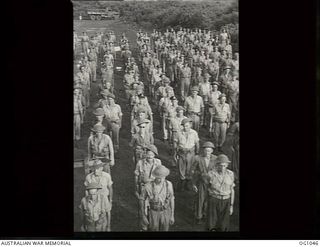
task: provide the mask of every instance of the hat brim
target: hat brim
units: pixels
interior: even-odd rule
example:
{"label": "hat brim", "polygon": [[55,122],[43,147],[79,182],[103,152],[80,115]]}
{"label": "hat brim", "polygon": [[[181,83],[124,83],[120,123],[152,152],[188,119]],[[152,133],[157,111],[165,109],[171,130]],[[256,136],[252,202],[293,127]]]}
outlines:
{"label": "hat brim", "polygon": [[96,189],[99,190],[97,189],[102,189],[102,187],[101,186],[97,186],[95,187],[86,187],[86,190]]}
{"label": "hat brim", "polygon": [[170,172],[168,168],[165,173],[166,174],[153,174],[155,173],[151,174],[156,178],[163,178],[167,177],[170,173]]}

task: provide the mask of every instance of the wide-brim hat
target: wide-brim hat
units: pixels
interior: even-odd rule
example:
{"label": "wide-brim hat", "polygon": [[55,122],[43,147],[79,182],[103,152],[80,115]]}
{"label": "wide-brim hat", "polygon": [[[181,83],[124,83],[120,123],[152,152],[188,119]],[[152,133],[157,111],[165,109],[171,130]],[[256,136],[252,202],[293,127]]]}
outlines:
{"label": "wide-brim hat", "polygon": [[195,91],[199,92],[199,87],[197,86],[193,86],[191,89],[191,91]]}
{"label": "wide-brim hat", "polygon": [[216,160],[216,164],[225,163],[231,163],[231,162],[227,156],[223,154],[222,154],[218,155],[218,156]]}
{"label": "wide-brim hat", "polygon": [[146,147],[146,150],[152,151],[155,155],[158,155],[158,151],[156,146],[154,145],[150,145]]}
{"label": "wide-brim hat", "polygon": [[103,109],[101,108],[96,108],[93,112],[94,115],[97,116],[101,116],[105,115],[105,113]]}
{"label": "wide-brim hat", "polygon": [[184,107],[180,106],[177,106],[176,109],[177,112],[182,110],[185,111]]}
{"label": "wide-brim hat", "polygon": [[108,96],[109,92],[110,94],[109,90],[106,90],[106,89],[102,91],[101,92],[100,94],[104,96]]}
{"label": "wide-brim hat", "polygon": [[74,90],[77,89],[82,89],[81,85],[79,84],[75,84],[74,86]]}
{"label": "wide-brim hat", "polygon": [[208,141],[209,142],[205,142],[202,146],[204,148],[210,148],[214,149],[215,147],[213,143]]}
{"label": "wide-brim hat", "polygon": [[110,98],[115,99],[115,95],[111,93],[110,93],[106,95],[108,96],[106,97]]}
{"label": "wide-brim hat", "polygon": [[138,121],[137,126],[140,126],[142,124],[148,124],[149,122],[145,119],[146,120],[142,120]]}
{"label": "wide-brim hat", "polygon": [[97,124],[95,125],[90,129],[94,132],[102,132],[106,129],[103,125],[99,124]]}
{"label": "wide-brim hat", "polygon": [[220,83],[215,81],[211,83],[211,85],[215,85],[220,86]]}
{"label": "wide-brim hat", "polygon": [[192,119],[188,118],[186,118],[182,120],[181,125],[185,125],[183,124],[188,123],[192,122]]}
{"label": "wide-brim hat", "polygon": [[219,99],[223,97],[226,97],[226,94],[222,93],[221,95],[220,93]]}
{"label": "wide-brim hat", "polygon": [[86,190],[95,189],[102,189],[101,185],[100,184],[95,182],[92,182],[86,186]]}
{"label": "wide-brim hat", "polygon": [[91,161],[93,162],[89,162],[89,167],[92,169],[96,169],[100,168],[104,166],[104,163],[99,159],[95,159],[93,160]]}
{"label": "wide-brim hat", "polygon": [[137,114],[142,113],[146,113],[146,109],[143,107],[141,107],[137,109]]}
{"label": "wide-brim hat", "polygon": [[155,169],[154,169],[152,173],[153,177],[158,178],[163,178],[167,177],[170,173],[170,170],[164,166],[162,165],[157,166]]}
{"label": "wide-brim hat", "polygon": [[174,96],[172,96],[171,95],[170,100],[176,100],[178,99]]}

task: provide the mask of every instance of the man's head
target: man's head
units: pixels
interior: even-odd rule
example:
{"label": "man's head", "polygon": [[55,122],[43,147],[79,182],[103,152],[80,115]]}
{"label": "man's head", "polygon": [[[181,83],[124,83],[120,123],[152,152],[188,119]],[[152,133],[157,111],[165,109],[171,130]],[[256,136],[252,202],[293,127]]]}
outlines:
{"label": "man's head", "polygon": [[176,112],[178,117],[182,117],[184,113],[184,108],[182,106],[178,106],[176,109]]}
{"label": "man's head", "polygon": [[115,95],[110,93],[110,94],[107,95],[107,97],[109,105],[113,106],[115,103]]}
{"label": "man's head", "polygon": [[209,156],[211,155],[214,149],[215,148],[213,143],[211,142],[206,142],[202,145],[203,149],[204,155],[208,157]]}
{"label": "man's head", "polygon": [[217,90],[218,92],[218,84],[217,83],[213,83],[212,86],[212,91],[216,92]]}
{"label": "man's head", "polygon": [[191,88],[191,95],[194,97],[198,95],[199,89],[197,86],[195,86]]}
{"label": "man's head", "polygon": [[93,131],[96,136],[101,136],[103,133],[105,129],[105,127],[99,124],[96,124],[96,126],[95,124],[91,130]]}
{"label": "man's head", "polygon": [[231,161],[230,161],[226,155],[222,154],[221,154],[217,157],[216,162],[216,168],[218,172],[222,172],[226,170]]}
{"label": "man's head", "polygon": [[192,120],[188,118],[184,119],[183,119],[181,123],[182,127],[183,125],[183,130],[185,131],[189,131],[191,128],[192,124]]}
{"label": "man's head", "polygon": [[150,145],[146,147],[146,157],[147,161],[149,161],[153,160],[156,155],[158,155],[158,151],[156,146],[154,145]]}
{"label": "man's head", "polygon": [[221,104],[225,103],[226,101],[226,95],[222,93],[219,98]]}
{"label": "man's head", "polygon": [[100,176],[102,174],[103,168],[103,162],[102,164],[101,160],[97,159],[96,161],[95,159],[91,168],[96,176]]}
{"label": "man's head", "polygon": [[164,181],[166,177],[170,174],[170,170],[164,166],[162,165],[157,166],[153,171],[152,174],[155,178],[155,180],[154,180],[156,184],[159,184]]}
{"label": "man's head", "polygon": [[95,198],[99,189],[103,189],[102,188],[99,184],[95,182],[92,182],[86,186],[86,191],[87,189],[88,193],[91,197],[91,198]]}

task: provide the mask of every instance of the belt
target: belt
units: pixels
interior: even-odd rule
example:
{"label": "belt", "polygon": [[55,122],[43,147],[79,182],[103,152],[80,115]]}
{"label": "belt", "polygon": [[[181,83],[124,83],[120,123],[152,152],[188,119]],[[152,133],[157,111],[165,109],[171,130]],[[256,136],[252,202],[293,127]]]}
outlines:
{"label": "belt", "polygon": [[230,195],[209,195],[212,197],[217,198],[215,199],[225,200],[230,198]]}
{"label": "belt", "polygon": [[190,111],[189,113],[188,111],[188,114],[193,115],[197,115],[197,116],[201,115],[201,112],[194,112]]}
{"label": "belt", "polygon": [[178,149],[178,153],[183,153],[184,154],[191,153],[195,151],[195,147],[191,147],[193,148],[180,148]]}

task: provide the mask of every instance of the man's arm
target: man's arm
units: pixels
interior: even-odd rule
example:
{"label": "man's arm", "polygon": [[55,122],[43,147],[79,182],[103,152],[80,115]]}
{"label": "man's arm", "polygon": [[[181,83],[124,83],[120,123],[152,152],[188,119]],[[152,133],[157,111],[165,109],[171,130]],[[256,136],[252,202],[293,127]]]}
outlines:
{"label": "man's arm", "polygon": [[108,142],[110,157],[110,165],[113,166],[115,164],[114,159],[114,152],[113,143],[110,137],[108,136],[109,141]]}
{"label": "man's arm", "polygon": [[233,213],[233,208],[235,193],[234,189],[232,186],[231,195],[230,210],[230,215],[234,214]]}

